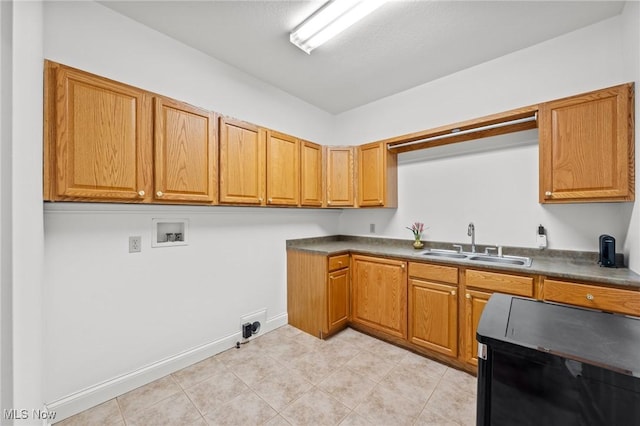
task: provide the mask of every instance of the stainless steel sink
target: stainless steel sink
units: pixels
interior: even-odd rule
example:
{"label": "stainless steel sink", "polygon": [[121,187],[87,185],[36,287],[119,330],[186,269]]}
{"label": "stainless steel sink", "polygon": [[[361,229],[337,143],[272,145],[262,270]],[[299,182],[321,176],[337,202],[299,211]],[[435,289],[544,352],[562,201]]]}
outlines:
{"label": "stainless steel sink", "polygon": [[435,249],[433,250],[427,251],[421,254],[427,256],[441,257],[448,258],[459,259],[463,259],[467,258],[467,255],[451,250],[439,250]]}
{"label": "stainless steel sink", "polygon": [[530,258],[526,257],[510,256],[497,257],[499,256],[492,256],[476,255],[468,258],[469,261],[482,262],[498,264],[517,265],[521,266],[530,267],[532,262]]}
{"label": "stainless steel sink", "polygon": [[506,255],[502,256],[482,254],[467,252],[462,252],[453,250],[435,249],[431,249],[421,253],[423,256],[456,259],[462,259],[474,262],[492,264],[514,265],[517,266],[530,267],[532,263],[532,259],[528,257],[512,256]]}

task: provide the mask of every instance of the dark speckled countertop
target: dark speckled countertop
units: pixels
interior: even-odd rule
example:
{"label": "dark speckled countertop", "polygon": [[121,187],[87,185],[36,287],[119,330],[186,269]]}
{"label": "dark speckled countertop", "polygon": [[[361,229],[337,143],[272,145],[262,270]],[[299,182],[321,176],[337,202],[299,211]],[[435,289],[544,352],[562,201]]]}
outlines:
{"label": "dark speckled countertop", "polygon": [[[369,255],[399,258],[460,266],[470,266],[490,270],[518,272],[535,275],[593,282],[640,289],[640,275],[625,267],[613,268],[604,268],[597,265],[598,256],[597,252],[583,252],[552,250],[541,250],[512,247],[503,247],[503,255],[529,256],[533,259],[531,267],[509,265],[494,265],[459,259],[438,258],[436,261],[421,254],[429,248],[442,249],[452,249],[452,243],[445,243],[425,241],[425,248],[417,250],[411,246],[412,240],[404,240],[381,238],[360,237],[340,235],[336,236],[287,240],[287,249],[292,249],[328,255],[350,252],[355,252]],[[486,246],[478,245],[476,250],[481,254]],[[464,244],[465,250],[469,249],[468,244]]]}

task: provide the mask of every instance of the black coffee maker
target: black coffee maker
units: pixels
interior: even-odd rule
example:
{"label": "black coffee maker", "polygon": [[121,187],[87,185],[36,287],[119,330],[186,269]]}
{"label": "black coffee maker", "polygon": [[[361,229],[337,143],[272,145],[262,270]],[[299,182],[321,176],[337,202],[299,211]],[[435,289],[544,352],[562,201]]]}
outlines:
{"label": "black coffee maker", "polygon": [[599,236],[599,264],[604,267],[616,267],[616,257],[615,238],[609,235],[604,234]]}

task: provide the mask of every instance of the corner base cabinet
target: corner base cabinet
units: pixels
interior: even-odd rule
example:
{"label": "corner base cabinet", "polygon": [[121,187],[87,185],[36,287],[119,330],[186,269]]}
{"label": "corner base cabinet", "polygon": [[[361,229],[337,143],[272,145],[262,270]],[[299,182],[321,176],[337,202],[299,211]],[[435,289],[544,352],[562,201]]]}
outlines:
{"label": "corner base cabinet", "polygon": [[289,324],[319,338],[324,338],[346,327],[349,320],[350,280],[350,258],[348,254],[327,256],[321,254],[292,250],[287,250],[287,307]]}

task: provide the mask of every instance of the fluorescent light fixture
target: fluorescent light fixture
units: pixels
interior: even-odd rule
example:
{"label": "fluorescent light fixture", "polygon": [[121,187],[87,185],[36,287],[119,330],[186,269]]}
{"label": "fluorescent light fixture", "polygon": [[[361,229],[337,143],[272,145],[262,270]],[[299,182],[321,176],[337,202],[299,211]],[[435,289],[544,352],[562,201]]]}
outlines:
{"label": "fluorescent light fixture", "polygon": [[308,54],[314,49],[352,25],[379,7],[387,1],[385,0],[331,0],[310,16],[290,33],[290,41]]}

